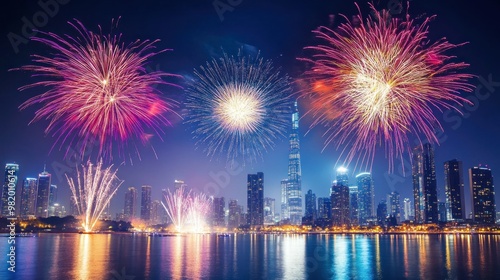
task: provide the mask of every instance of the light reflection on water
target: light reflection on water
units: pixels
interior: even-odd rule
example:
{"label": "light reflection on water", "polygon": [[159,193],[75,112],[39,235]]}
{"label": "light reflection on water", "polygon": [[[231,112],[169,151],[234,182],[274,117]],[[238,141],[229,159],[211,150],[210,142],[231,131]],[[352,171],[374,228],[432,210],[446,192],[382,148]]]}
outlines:
{"label": "light reflection on water", "polygon": [[4,265],[0,271],[0,279],[130,279],[132,275],[137,279],[327,279],[379,279],[383,278],[440,279],[472,278],[491,279],[500,279],[500,235],[354,235],[342,234],[336,235],[314,234],[304,235],[240,234],[227,237],[205,234],[179,236],[151,237],[144,235],[120,234],[42,234],[34,238],[28,237],[16,239],[17,272],[13,273],[7,271],[7,238],[0,237],[1,260]]}

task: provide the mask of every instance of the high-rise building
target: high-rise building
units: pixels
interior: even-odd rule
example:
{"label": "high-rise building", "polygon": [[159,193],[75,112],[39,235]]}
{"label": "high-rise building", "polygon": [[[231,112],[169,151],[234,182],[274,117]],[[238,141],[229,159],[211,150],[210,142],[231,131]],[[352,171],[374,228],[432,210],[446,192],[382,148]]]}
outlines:
{"label": "high-rise building", "polygon": [[305,217],[307,221],[313,223],[316,219],[317,214],[316,199],[316,195],[311,191],[313,190],[308,190],[308,191],[305,196]]}
{"label": "high-rise building", "polygon": [[187,187],[187,183],[186,185],[185,182],[182,180],[176,180],[178,179],[174,180],[174,191],[182,187],[185,187],[183,188]]}
{"label": "high-rise building", "polygon": [[9,210],[9,200],[12,204],[13,200],[8,198],[11,197],[15,198],[17,191],[18,175],[19,169],[19,165],[14,163],[8,163],[5,167],[5,175],[1,195],[0,206],[1,212],[1,216],[7,217],[8,216],[16,216],[15,210],[15,206],[13,212],[11,207]]}
{"label": "high-rise building", "polygon": [[338,182],[339,181],[334,181],[332,188],[331,196],[332,218],[332,224],[335,226],[342,226],[350,224],[349,191],[349,187]]}
{"label": "high-rise building", "polygon": [[228,222],[228,226],[230,230],[237,228],[241,225],[242,218],[242,214],[243,210],[241,205],[238,205],[238,201],[233,199],[229,201],[228,205],[229,211]]}
{"label": "high-rise building", "polygon": [[247,181],[247,206],[248,210],[247,217],[247,221],[248,225],[253,226],[262,226],[264,221],[264,217],[263,213],[264,207],[264,201],[263,197],[264,191],[264,174],[261,172],[257,172],[257,174],[248,174]]}
{"label": "high-rise building", "polygon": [[410,198],[405,198],[403,204],[404,202],[403,211],[404,209],[404,214],[403,216],[405,221],[409,221],[413,219],[413,209],[414,209],[411,203],[411,202]]}
{"label": "high-rise building", "polygon": [[54,216],[59,217],[61,218],[66,216],[66,211],[64,206],[59,204],[60,203],[53,203],[53,204],[49,206],[48,212],[48,216],[50,217]]}
{"label": "high-rise building", "polygon": [[125,195],[124,216],[127,221],[131,221],[136,217],[135,215],[137,200],[137,192],[135,187],[129,187]]}
{"label": "high-rise building", "polygon": [[275,200],[274,198],[266,197],[264,199],[264,225],[272,225],[274,224],[275,210]]}
{"label": "high-rise building", "polygon": [[24,178],[21,194],[21,205],[20,214],[22,218],[26,218],[30,216],[35,216],[36,207],[37,187],[37,178]]}
{"label": "high-rise building", "polygon": [[57,201],[57,197],[58,191],[57,185],[52,184],[50,185],[49,198],[49,206],[50,206],[54,205]]}
{"label": "high-rise building", "polygon": [[331,201],[331,197],[319,197],[318,200],[318,219],[317,224],[323,226],[327,226],[331,225],[332,213]]}
{"label": "high-rise building", "polygon": [[214,197],[212,207],[213,205],[213,210],[212,212],[213,216],[212,223],[213,221],[213,226],[218,227],[225,227],[225,201],[224,197]]}
{"label": "high-rise building", "polygon": [[399,224],[401,220],[401,214],[400,197],[399,193],[396,191],[394,191],[387,195],[387,209],[388,215],[390,215],[395,218],[397,223]]}
{"label": "high-rise building", "polygon": [[453,160],[447,161],[444,163],[445,185],[445,191],[447,210],[447,220],[466,220],[465,209],[465,203],[463,173],[463,169],[462,162],[455,159]]}
{"label": "high-rise building", "polygon": [[447,220],[447,206],[445,202],[438,201],[438,221],[441,222],[446,222]]}
{"label": "high-rise building", "polygon": [[160,201],[158,200],[153,200],[151,206],[151,218],[150,220],[152,225],[157,225],[162,223],[162,206]]}
{"label": "high-rise building", "polygon": [[294,111],[292,115],[292,130],[289,139],[290,146],[289,151],[288,177],[287,181],[289,218],[291,224],[299,225],[301,224],[303,212],[302,207],[301,175],[300,145],[299,138],[299,119],[298,104],[295,100],[294,107]]}
{"label": "high-rise building", "polygon": [[492,173],[490,168],[480,166],[469,169],[470,186],[472,199],[473,222],[481,224],[494,224],[496,221],[496,214],[495,193]]}
{"label": "high-rise building", "polygon": [[436,176],[435,168],[434,151],[432,145],[428,143],[414,147],[412,158],[413,156],[412,165],[412,175],[414,199],[415,211],[415,222],[420,223],[438,223],[438,206]]}
{"label": "high-rise building", "polygon": [[372,178],[370,173],[364,172],[356,175],[357,184],[358,188],[358,207],[359,225],[366,225],[370,222],[368,221],[375,216],[374,190],[374,186]]}
{"label": "high-rise building", "polygon": [[359,213],[358,192],[358,186],[349,186],[349,198],[350,216],[350,220],[351,224],[358,225],[359,223]]}
{"label": "high-rise building", "polygon": [[288,186],[287,179],[283,179],[281,182],[281,221],[288,221],[290,218],[289,214],[288,197]]}
{"label": "high-rise building", "polygon": [[37,193],[36,210],[36,217],[48,217],[50,189],[51,183],[51,174],[45,171],[39,174],[38,179]]}
{"label": "high-rise building", "polygon": [[387,214],[387,204],[385,200],[383,200],[378,204],[377,211],[377,223],[382,226],[383,226],[386,224]]}
{"label": "high-rise building", "polygon": [[143,185],[141,188],[141,219],[144,221],[149,221],[151,216],[151,197],[152,187],[148,185]]}

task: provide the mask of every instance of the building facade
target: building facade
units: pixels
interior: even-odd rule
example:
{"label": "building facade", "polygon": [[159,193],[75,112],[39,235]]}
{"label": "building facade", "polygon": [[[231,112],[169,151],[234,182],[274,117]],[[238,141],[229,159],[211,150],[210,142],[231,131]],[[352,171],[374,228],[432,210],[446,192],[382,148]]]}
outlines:
{"label": "building facade", "polygon": [[48,217],[49,205],[49,201],[51,181],[51,174],[45,171],[39,174],[38,179],[37,189],[36,212],[36,217],[44,217],[44,218]]}
{"label": "building facade", "polygon": [[287,203],[289,218],[291,224],[300,225],[302,220],[303,213],[302,204],[301,172],[300,148],[299,135],[299,119],[298,104],[295,100],[294,109],[292,116],[292,130],[289,139],[289,162],[288,167],[287,190]]}
{"label": "building facade", "polygon": [[135,187],[129,187],[125,194],[124,216],[124,217],[127,221],[131,221],[136,217],[137,199],[137,191]]}
{"label": "building facade", "polygon": [[[5,217],[12,216],[16,216],[15,209],[12,212],[12,208],[13,207],[9,208],[9,202],[16,202],[8,197],[14,197],[17,192],[18,177],[19,169],[19,165],[14,163],[7,163],[5,167],[5,174],[4,181],[2,186],[1,197],[0,202],[1,216]],[[12,192],[14,195],[12,196]]]}
{"label": "building facade", "polygon": [[264,222],[264,212],[263,214],[264,206],[264,174],[261,172],[257,172],[257,174],[248,174],[247,181],[247,209],[248,207],[247,216],[247,224],[251,226],[262,226]]}
{"label": "building facade", "polygon": [[494,224],[496,221],[496,213],[495,194],[492,174],[491,169],[484,167],[474,167],[469,170],[470,186],[472,201],[472,206],[473,222],[481,224]]}
{"label": "building facade", "polygon": [[445,192],[447,211],[447,220],[454,221],[462,221],[466,219],[465,208],[464,184],[463,177],[463,169],[462,162],[455,159],[453,160],[447,161],[444,163],[445,185]]}
{"label": "building facade", "polygon": [[375,216],[374,191],[374,186],[371,174],[370,173],[364,172],[356,175],[356,179],[358,188],[358,207],[359,225],[367,225],[370,219]]}
{"label": "building facade", "polygon": [[434,150],[431,144],[425,143],[414,148],[412,156],[413,159],[412,164],[412,177],[414,200],[415,222],[418,223],[438,223],[438,208],[437,189],[434,154]]}
{"label": "building facade", "polygon": [[151,197],[152,187],[148,185],[143,185],[141,188],[141,219],[146,222],[150,221],[151,215]]}

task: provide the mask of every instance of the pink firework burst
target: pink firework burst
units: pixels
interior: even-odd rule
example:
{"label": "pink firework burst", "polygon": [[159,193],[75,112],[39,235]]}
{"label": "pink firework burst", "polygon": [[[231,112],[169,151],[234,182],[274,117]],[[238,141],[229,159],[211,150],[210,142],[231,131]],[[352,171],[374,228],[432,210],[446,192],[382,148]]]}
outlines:
{"label": "pink firework burst", "polygon": [[78,32],[77,38],[67,35],[61,36],[51,33],[39,32],[44,36],[32,38],[52,49],[55,53],[50,56],[33,55],[34,64],[21,67],[20,69],[34,72],[34,76],[39,77],[40,81],[21,87],[20,90],[36,87],[44,87],[45,92],[26,101],[19,107],[22,109],[42,103],[42,107],[37,110],[32,122],[44,119],[50,121],[44,132],[56,138],[54,145],[72,144],[77,141],[83,142],[82,150],[96,142],[98,147],[97,158],[111,159],[116,151],[121,158],[127,153],[124,148],[132,142],[138,156],[137,141],[146,146],[152,133],[161,137],[164,127],[172,124],[166,114],[173,112],[174,102],[161,97],[156,89],[158,84],[170,84],[162,80],[163,77],[174,75],[158,71],[148,72],[145,67],[149,58],[163,51],[154,52],[156,41],[136,41],[127,45],[120,42],[121,35],[105,35],[87,30],[81,22],[68,23]]}
{"label": "pink firework burst", "polygon": [[433,17],[426,18],[421,24],[416,24],[407,14],[406,19],[391,18],[388,11],[379,12],[370,4],[375,16],[363,19],[361,11],[352,21],[343,16],[346,21],[334,30],[322,26],[313,32],[323,43],[305,48],[313,53],[310,58],[298,58],[311,64],[312,68],[305,73],[305,79],[308,89],[303,95],[312,98],[309,112],[313,117],[312,127],[321,124],[327,127],[325,147],[334,141],[344,160],[344,164],[348,164],[357,157],[357,164],[367,165],[371,169],[377,146],[384,146],[390,169],[392,171],[394,158],[401,157],[410,150],[409,135],[420,141],[439,143],[434,131],[443,129],[434,112],[446,109],[457,109],[469,101],[457,95],[462,91],[470,92],[473,88],[468,81],[472,75],[457,72],[469,65],[462,62],[451,62],[455,58],[444,53],[460,45],[449,43],[445,38],[429,44],[428,26]]}

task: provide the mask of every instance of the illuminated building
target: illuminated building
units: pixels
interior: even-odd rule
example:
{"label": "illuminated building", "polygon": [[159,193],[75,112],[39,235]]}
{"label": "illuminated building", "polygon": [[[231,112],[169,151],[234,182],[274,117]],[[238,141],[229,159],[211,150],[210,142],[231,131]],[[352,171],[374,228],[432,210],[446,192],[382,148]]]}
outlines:
{"label": "illuminated building", "polygon": [[455,159],[453,160],[447,161],[444,163],[445,185],[445,191],[447,210],[447,220],[466,220],[465,209],[464,186],[463,175],[463,171],[462,162]]}
{"label": "illuminated building", "polygon": [[297,101],[294,102],[294,111],[292,115],[292,130],[289,139],[290,146],[289,151],[288,177],[287,182],[287,203],[289,219],[291,224],[299,225],[301,224],[303,212],[302,207],[301,176],[300,144],[299,139],[299,114]]}
{"label": "illuminated building", "polygon": [[35,213],[37,217],[48,217],[50,189],[51,183],[51,174],[45,171],[39,174],[38,179],[37,193],[36,208],[36,213]]}
{"label": "illuminated building", "polygon": [[[7,217],[8,216],[14,216],[17,214],[9,210],[9,201],[13,202],[8,198],[13,197],[15,198],[17,191],[18,174],[19,170],[19,165],[14,163],[8,163],[5,167],[5,173],[4,182],[2,187],[1,198],[0,202],[1,216]],[[10,194],[9,196],[9,192],[14,194],[12,197]]]}
{"label": "illuminated building", "polygon": [[374,186],[372,178],[370,173],[364,172],[356,175],[356,179],[358,188],[358,207],[359,225],[367,225],[371,219],[375,216],[374,191]]}
{"label": "illuminated building", "polygon": [[264,190],[264,174],[261,172],[257,172],[257,174],[248,174],[247,181],[247,221],[248,225],[253,226],[262,226],[264,221],[264,217],[263,213],[264,207],[264,196],[263,198]]}
{"label": "illuminated building", "polygon": [[431,144],[425,143],[414,148],[413,152],[412,169],[412,176],[415,211],[415,222],[420,223],[438,223],[438,206],[436,176],[435,168],[434,151]]}
{"label": "illuminated building", "polygon": [[470,186],[472,199],[473,221],[480,224],[494,224],[496,221],[496,211],[495,196],[492,172],[488,167],[474,167],[469,170]]}
{"label": "illuminated building", "polygon": [[132,221],[135,217],[135,212],[137,200],[137,193],[136,188],[130,186],[125,194],[124,217],[126,221]]}
{"label": "illuminated building", "polygon": [[151,217],[151,195],[152,187],[148,185],[143,185],[141,188],[141,219],[144,221],[149,221]]}

